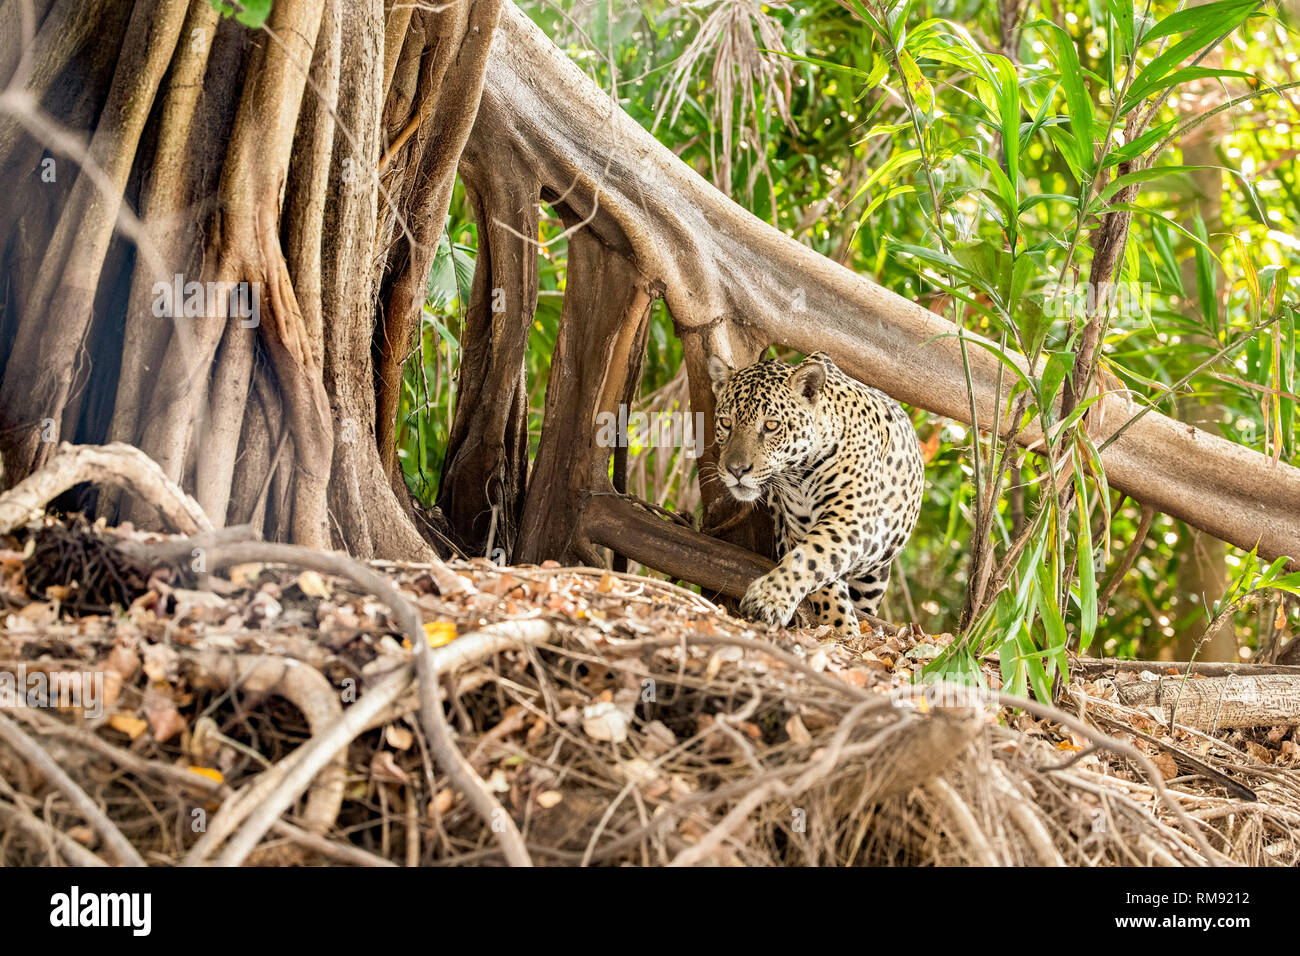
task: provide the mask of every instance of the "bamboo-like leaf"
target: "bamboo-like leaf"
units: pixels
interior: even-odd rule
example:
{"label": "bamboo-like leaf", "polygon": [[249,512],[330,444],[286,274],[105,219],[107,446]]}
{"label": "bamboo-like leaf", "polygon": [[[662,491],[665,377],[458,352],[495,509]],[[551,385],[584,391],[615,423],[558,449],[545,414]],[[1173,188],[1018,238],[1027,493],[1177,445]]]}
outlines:
{"label": "bamboo-like leaf", "polygon": [[1143,68],[1128,91],[1122,113],[1126,113],[1147,96],[1166,85],[1169,74],[1183,61],[1215,43],[1234,30],[1262,5],[1256,0],[1219,0],[1179,10],[1160,22],[1142,38],[1142,45],[1146,45],[1168,36],[1186,34],[1181,40],[1170,45]]}
{"label": "bamboo-like leaf", "polygon": [[1221,324],[1221,318],[1218,297],[1215,264],[1214,257],[1208,252],[1208,238],[1204,221],[1198,213],[1194,221],[1194,231],[1201,241],[1194,248],[1196,269],[1198,299],[1201,315],[1217,341]]}
{"label": "bamboo-like leaf", "polygon": [[913,100],[919,109],[927,116],[933,114],[935,103],[935,98],[933,90],[929,82],[925,77],[910,54],[905,50],[900,50],[897,54],[904,81],[907,86]]}
{"label": "bamboo-like leaf", "polygon": [[1116,178],[1105,187],[1089,207],[1090,211],[1098,211],[1101,205],[1129,185],[1140,184],[1169,176],[1180,175],[1203,169],[1213,169],[1218,167],[1199,165],[1188,166],[1184,165],[1154,167],[1137,170]]}
{"label": "bamboo-like leaf", "polygon": [[1080,651],[1085,653],[1095,636],[1098,622],[1098,599],[1087,491],[1087,483],[1081,461],[1076,448],[1074,455],[1075,466],[1074,470],[1077,501],[1079,590],[1080,613]]}
{"label": "bamboo-like leaf", "polygon": [[1083,76],[1073,38],[1064,29],[1049,21],[1038,21],[1052,27],[1060,33],[1060,42],[1054,45],[1062,89],[1065,95],[1078,164],[1090,180],[1095,147],[1093,126],[1095,119],[1092,100],[1084,86]]}

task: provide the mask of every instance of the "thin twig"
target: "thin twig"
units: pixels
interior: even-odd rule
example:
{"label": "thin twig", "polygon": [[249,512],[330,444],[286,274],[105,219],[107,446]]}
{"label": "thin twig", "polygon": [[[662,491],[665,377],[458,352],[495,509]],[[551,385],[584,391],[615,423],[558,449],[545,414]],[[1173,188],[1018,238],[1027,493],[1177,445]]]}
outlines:
{"label": "thin twig", "polygon": [[1143,505],[1138,526],[1129,547],[1126,551],[1121,562],[1114,570],[1108,579],[1098,600],[1097,619],[1103,620],[1110,600],[1113,596],[1132,567],[1141,551],[1155,514],[1154,509],[1147,505]]}
{"label": "thin twig", "polygon": [[73,805],[101,836],[120,864],[142,868],[146,863],[117,827],[83,790],[34,739],[6,715],[0,713],[0,738],[43,775],[50,783],[67,796]]}

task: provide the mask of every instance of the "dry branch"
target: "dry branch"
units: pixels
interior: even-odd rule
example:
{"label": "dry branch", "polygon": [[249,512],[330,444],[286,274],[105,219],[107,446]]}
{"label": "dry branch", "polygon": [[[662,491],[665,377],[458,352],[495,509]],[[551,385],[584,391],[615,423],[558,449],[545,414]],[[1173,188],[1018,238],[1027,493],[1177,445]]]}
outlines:
{"label": "dry branch", "polygon": [[267,794],[258,800],[255,807],[216,860],[218,866],[238,866],[243,862],[274,823],[307,788],[321,771],[357,736],[364,731],[371,718],[390,706],[410,683],[412,676],[410,669],[403,667],[369,689],[338,720],[296,751],[285,763],[283,775],[277,778]]}
{"label": "dry branch", "polygon": [[[159,779],[171,788],[179,788],[183,791],[191,790],[217,797],[228,798],[233,792],[230,787],[207,776],[200,775],[187,768],[156,760],[150,760],[102,739],[93,731],[68,725],[39,711],[28,710],[20,712],[20,716],[36,724],[37,733],[69,741],[109,760],[143,780]],[[366,866],[390,866],[395,864],[353,846],[306,831],[280,818],[272,827],[274,832],[303,847],[340,862]],[[60,833],[71,845],[65,847],[70,858],[78,861],[77,865],[106,865],[83,847]],[[44,828],[44,821],[34,820]],[[5,812],[0,804],[0,816]]]}
{"label": "dry branch", "polygon": [[[741,599],[752,581],[771,570],[775,563],[771,559],[732,543],[709,536],[683,524],[664,519],[645,503],[631,496],[611,494],[591,494],[581,507],[577,530],[579,540],[603,546],[645,566],[733,599]],[[865,616],[867,623],[891,632],[894,626],[875,617]],[[816,618],[806,615],[807,623]],[[801,616],[807,608],[801,604]]]}
{"label": "dry branch", "polygon": [[1148,757],[1132,745],[1099,732],[1082,721],[1046,704],[999,692],[992,695],[1001,705],[1025,710],[1031,713],[1057,722],[1090,740],[1095,745],[1109,750],[1134,762],[1148,779],[1161,801],[1172,813],[1195,843],[1207,862],[1216,859],[1200,830],[1194,827],[1180,803],[1170,793],[1157,769]]}
{"label": "dry branch", "polygon": [[[430,649],[417,608],[382,575],[344,555],[323,553],[299,546],[255,542],[215,545],[205,552],[210,569],[255,561],[282,563],[336,575],[351,580],[383,601],[413,648],[420,689],[422,725],[432,749],[450,777],[496,834],[511,865],[532,865],[515,823],[504,811],[453,743],[441,702],[439,659]],[[362,702],[377,692],[374,688],[353,705],[327,733],[318,736],[298,750],[282,784],[254,812],[217,862],[232,866],[241,862],[284,809],[304,791],[320,768],[342,747],[366,728],[368,720],[392,702],[380,699],[363,707]],[[384,682],[385,693],[395,698],[405,686],[395,687],[392,680]],[[543,639],[549,630],[540,622],[535,640]]]}
{"label": "dry branch", "polygon": [[135,447],[122,443],[112,443],[104,446],[74,446],[65,444],[49,463],[0,496],[0,534],[7,534],[31,519],[51,500],[79,483],[88,482],[121,488],[131,492],[155,508],[173,529],[183,534],[193,534],[211,529],[212,525],[198,504],[175,483],[169,480],[155,462]]}
{"label": "dry branch", "polygon": [[[313,735],[322,733],[340,719],[343,710],[337,692],[319,671],[301,662],[285,658],[223,653],[213,650],[201,650],[196,652],[182,652],[182,656],[192,661],[203,679],[243,693],[281,696],[295,706],[303,715]],[[304,816],[304,826],[311,833],[324,833],[334,826],[343,801],[345,766],[343,748],[340,748],[312,780]]]}
{"label": "dry branch", "polygon": [[583,508],[579,524],[581,534],[593,543],[604,546],[646,566],[736,599],[741,598],[752,581],[771,570],[774,561],[738,546],[706,536],[688,527],[665,520],[634,499],[610,494],[590,496]]}
{"label": "dry branch", "polygon": [[30,812],[19,804],[10,805],[0,801],[0,822],[25,831],[52,845],[57,845],[58,849],[72,865],[83,867],[104,867],[108,864],[62,831],[56,829]]}
{"label": "dry branch", "polygon": [[1189,673],[1204,677],[1227,676],[1288,675],[1300,678],[1300,666],[1295,665],[1199,661],[1185,662],[1165,661],[1124,660],[1083,658],[1071,662],[1070,672],[1089,679],[1111,674],[1152,672],[1156,674]]}
{"label": "dry branch", "polygon": [[1167,724],[1177,723],[1204,730],[1300,724],[1300,677],[1277,675],[1234,675],[1222,677],[1190,678],[1162,676],[1156,681],[1135,681],[1118,685],[1119,701],[1128,706],[1160,713]]}
{"label": "dry branch", "polygon": [[50,756],[41,746],[7,716],[0,714],[0,739],[41,772],[49,782],[63,793],[75,808],[99,833],[120,864],[128,866],[143,867],[145,863],[136,850],[99,806],[95,804],[85,792]]}

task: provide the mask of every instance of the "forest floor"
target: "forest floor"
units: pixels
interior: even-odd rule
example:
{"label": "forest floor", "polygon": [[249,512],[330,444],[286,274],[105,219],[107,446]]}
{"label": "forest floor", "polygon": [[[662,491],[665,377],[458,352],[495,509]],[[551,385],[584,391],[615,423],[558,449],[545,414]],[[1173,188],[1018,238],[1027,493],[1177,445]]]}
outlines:
{"label": "forest floor", "polygon": [[[824,631],[771,629],[737,619],[699,595],[662,581],[583,568],[497,567],[481,559],[449,565],[464,588],[450,594],[443,566],[372,563],[417,608],[442,679],[453,740],[493,812],[450,781],[422,722],[410,647],[378,598],[345,578],[279,564],[245,563],[220,574],[140,557],[166,537],[44,517],[0,541],[0,863],[191,863],[416,865],[501,864],[506,813],[537,865],[1296,864],[1300,859],[1300,752],[1295,729],[1284,725],[1209,733],[1165,724],[1158,712],[1121,705],[1118,688],[1151,673],[1073,679],[1061,689],[1056,706],[1009,707],[994,663],[983,674],[988,691],[914,683],[916,671],[953,639],[908,627],[868,627],[853,648]],[[84,691],[80,707],[53,708],[25,692],[60,686]]]}

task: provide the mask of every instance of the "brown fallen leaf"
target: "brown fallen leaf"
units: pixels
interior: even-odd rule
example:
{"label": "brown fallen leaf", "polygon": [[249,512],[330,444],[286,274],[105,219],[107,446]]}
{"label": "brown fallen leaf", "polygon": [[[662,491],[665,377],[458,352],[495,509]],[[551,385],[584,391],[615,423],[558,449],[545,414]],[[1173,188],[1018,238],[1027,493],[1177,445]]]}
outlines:
{"label": "brown fallen leaf", "polygon": [[429,803],[429,817],[436,818],[445,815],[451,808],[454,802],[455,794],[453,790],[449,788],[444,788],[438,792],[435,796]]}
{"label": "brown fallen leaf", "polygon": [[403,785],[408,782],[408,777],[405,771],[397,764],[391,751],[384,750],[376,752],[371,761],[370,770],[373,781]]}
{"label": "brown fallen leaf", "polygon": [[54,623],[58,616],[54,603],[34,602],[19,610],[16,616],[27,622],[44,625]]}
{"label": "brown fallen leaf", "polygon": [[864,688],[868,685],[870,678],[869,672],[864,667],[854,667],[835,674],[843,681],[855,687]]}
{"label": "brown fallen leaf", "polygon": [[332,590],[321,574],[313,570],[305,570],[297,577],[297,585],[307,596],[323,599],[331,598]]}
{"label": "brown fallen leaf", "polygon": [[403,751],[410,749],[414,741],[413,733],[408,729],[398,724],[387,724],[384,733],[385,741],[396,750]]}
{"label": "brown fallen leaf", "polygon": [[1247,753],[1251,756],[1265,764],[1272,764],[1276,760],[1277,754],[1273,751],[1253,741],[1248,740],[1244,742],[1244,747]]}
{"label": "brown fallen leaf", "polygon": [[149,688],[145,694],[144,702],[145,714],[153,733],[154,739],[160,743],[164,743],[185,729],[187,725],[170,696],[153,688]]}
{"label": "brown fallen leaf", "polygon": [[45,595],[52,600],[59,602],[66,602],[75,589],[75,585],[70,586],[58,585],[50,585],[45,588]]}
{"label": "brown fallen leaf", "polygon": [[801,748],[811,745],[812,737],[799,715],[795,714],[788,719],[785,724],[785,729],[792,742]]}
{"label": "brown fallen leaf", "polygon": [[132,715],[121,713],[111,715],[108,722],[110,727],[126,735],[131,740],[137,739],[148,727],[148,722]]}
{"label": "brown fallen leaf", "polygon": [[179,664],[179,655],[173,648],[159,644],[147,644],[143,649],[143,669],[151,681],[166,681],[177,678]]}
{"label": "brown fallen leaf", "polygon": [[1172,779],[1179,774],[1176,762],[1170,754],[1166,753],[1159,753],[1151,756],[1150,759],[1160,773],[1163,780],[1168,780]]}
{"label": "brown fallen leaf", "polygon": [[231,582],[240,587],[249,587],[261,573],[265,566],[260,563],[247,563],[231,566],[227,572],[227,576]]}
{"label": "brown fallen leaf", "polygon": [[666,752],[678,744],[678,740],[671,729],[660,720],[652,720],[642,728],[646,739],[646,750],[654,757]]}

